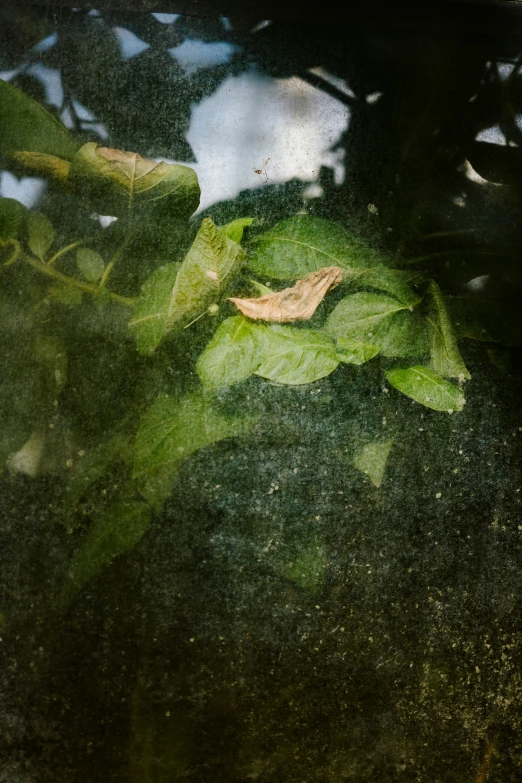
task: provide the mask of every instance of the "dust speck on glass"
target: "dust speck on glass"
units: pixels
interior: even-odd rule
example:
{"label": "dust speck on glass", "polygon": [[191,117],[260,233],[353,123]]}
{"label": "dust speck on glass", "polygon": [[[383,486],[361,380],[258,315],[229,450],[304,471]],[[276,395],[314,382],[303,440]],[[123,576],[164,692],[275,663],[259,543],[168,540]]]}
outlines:
{"label": "dust speck on glass", "polygon": [[4,783],[156,783],[193,782],[349,783],[513,783],[522,779],[522,550],[521,479],[522,266],[522,17],[502,34],[351,23],[328,25],[272,20],[20,5],[5,3],[0,10],[0,503],[0,781]]}

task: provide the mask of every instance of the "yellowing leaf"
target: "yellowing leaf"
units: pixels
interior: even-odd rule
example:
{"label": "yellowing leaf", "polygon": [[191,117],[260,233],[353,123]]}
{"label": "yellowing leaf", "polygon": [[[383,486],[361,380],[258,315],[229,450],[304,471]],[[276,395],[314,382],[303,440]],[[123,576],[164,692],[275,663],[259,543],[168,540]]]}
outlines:
{"label": "yellowing leaf", "polygon": [[240,299],[236,298],[229,298],[242,313],[251,319],[280,322],[292,322],[298,320],[307,320],[311,318],[319,304],[330,289],[342,282],[343,276],[342,268],[336,267],[325,267],[299,281],[292,287],[257,298]]}
{"label": "yellowing leaf", "polygon": [[185,166],[146,159],[137,153],[117,150],[99,146],[91,142],[82,146],[73,159],[69,173],[69,182],[79,195],[90,200],[99,213],[120,216],[125,216],[131,209],[138,207],[150,210],[160,205],[167,208],[170,216],[188,216],[196,210],[199,203],[200,192],[196,174],[193,170]]}
{"label": "yellowing leaf", "polygon": [[38,152],[32,152],[22,151],[12,153],[10,157],[30,169],[32,173],[49,178],[58,183],[63,185],[67,183],[71,162],[54,155],[49,155]]}

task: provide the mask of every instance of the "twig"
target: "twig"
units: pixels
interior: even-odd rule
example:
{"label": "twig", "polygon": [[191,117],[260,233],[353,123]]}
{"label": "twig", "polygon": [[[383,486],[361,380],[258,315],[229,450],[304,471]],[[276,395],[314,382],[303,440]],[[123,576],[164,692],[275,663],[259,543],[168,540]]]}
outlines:
{"label": "twig", "polygon": [[47,267],[51,267],[55,264],[58,259],[73,249],[83,244],[84,240],[80,240],[66,246],[53,255],[46,263]]}
{"label": "twig", "polygon": [[[104,289],[87,284],[69,276],[65,275],[53,268],[26,255],[22,255],[23,259],[35,269],[40,272],[67,285],[75,287],[87,293],[95,295],[100,295]],[[130,307],[135,306],[135,300],[130,298],[124,297],[112,292],[108,292],[113,300]]]}

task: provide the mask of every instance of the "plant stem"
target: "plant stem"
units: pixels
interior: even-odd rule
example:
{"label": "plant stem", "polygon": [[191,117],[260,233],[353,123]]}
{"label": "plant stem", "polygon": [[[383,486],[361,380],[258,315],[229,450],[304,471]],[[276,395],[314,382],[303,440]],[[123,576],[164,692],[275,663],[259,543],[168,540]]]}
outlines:
{"label": "plant stem", "polygon": [[123,243],[121,247],[117,249],[104,271],[99,284],[99,288],[102,289],[104,288],[111,272],[113,268],[117,262],[120,258],[122,254],[126,243]]}
{"label": "plant stem", "polygon": [[[25,255],[23,257],[25,261],[38,271],[69,286],[73,286],[87,293],[95,295],[100,295],[102,289],[77,280],[60,272],[44,263]],[[130,307],[134,306],[136,300],[124,297],[112,292],[108,292],[113,300]]]}
{"label": "plant stem", "polygon": [[20,257],[21,251],[19,242],[15,239],[11,239],[6,242],[4,246],[10,246],[13,248],[13,252],[11,256],[7,261],[2,264],[2,266],[6,267],[10,266],[15,263],[15,261]]}
{"label": "plant stem", "polygon": [[47,261],[46,266],[51,268],[55,264],[58,259],[73,249],[83,244],[84,240],[79,240],[66,246],[57,252]]}

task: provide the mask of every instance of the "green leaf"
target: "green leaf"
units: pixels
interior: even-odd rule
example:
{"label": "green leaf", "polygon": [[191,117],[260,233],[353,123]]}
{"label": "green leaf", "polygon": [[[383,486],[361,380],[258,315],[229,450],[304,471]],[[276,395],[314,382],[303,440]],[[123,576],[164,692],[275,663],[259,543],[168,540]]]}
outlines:
{"label": "green leaf", "polygon": [[207,310],[210,305],[219,299],[228,280],[237,272],[243,263],[244,253],[240,245],[229,239],[218,229],[210,218],[205,218],[202,223],[197,235],[182,264],[174,284],[168,312],[168,326],[186,324]]}
{"label": "green leaf", "polygon": [[328,335],[320,331],[273,324],[265,325],[254,323],[251,327],[261,362],[254,372],[259,376],[278,383],[293,385],[311,383],[330,374],[339,364],[334,342]]}
{"label": "green leaf", "polygon": [[353,463],[356,468],[368,476],[376,488],[379,488],[382,482],[388,457],[394,441],[390,440],[374,442],[365,444],[355,457]]}
{"label": "green leaf", "polygon": [[247,266],[256,273],[283,280],[302,278],[315,271],[327,266],[339,266],[345,269],[354,267],[359,269],[374,266],[382,262],[382,256],[367,246],[353,235],[337,224],[321,218],[304,215],[299,215],[278,224],[268,232],[258,235],[248,242],[248,246],[251,251]]}
{"label": "green leaf", "polygon": [[80,247],[77,251],[76,259],[78,269],[84,278],[90,282],[95,283],[100,280],[105,270],[105,263],[102,257],[95,251],[88,248]]}
{"label": "green leaf", "polygon": [[27,219],[28,241],[28,245],[30,249],[40,260],[44,260],[44,256],[52,244],[55,232],[52,224],[46,216],[38,212],[30,212]]}
{"label": "green leaf", "polygon": [[95,577],[117,557],[131,550],[140,540],[148,529],[151,519],[151,509],[146,503],[135,501],[122,501],[109,506],[93,524],[88,531],[82,545],[73,557],[64,591],[64,603],[67,605],[87,583]]}
{"label": "green leaf", "polygon": [[243,434],[252,426],[254,419],[241,417],[229,417],[215,410],[210,399],[201,394],[194,394],[181,399],[158,397],[152,406],[142,418],[136,438],[134,464],[134,478],[167,465],[175,465],[192,453],[223,439]]}
{"label": "green leaf", "polygon": [[190,216],[199,206],[200,191],[196,173],[189,167],[146,159],[134,152],[128,152],[102,147],[93,142],[82,146],[73,159],[69,173],[69,182],[79,195],[88,199],[99,213],[120,216],[126,216],[132,208],[140,208],[149,211],[159,206],[167,210],[171,217]]}
{"label": "green leaf", "polygon": [[439,374],[445,377],[463,377],[469,379],[471,376],[465,365],[457,346],[457,343],[450,318],[447,311],[442,293],[437,284],[432,279],[428,289],[430,305],[427,319],[430,330],[430,355],[432,368]]}
{"label": "green leaf", "polygon": [[14,199],[6,198],[0,198],[0,240],[9,240],[17,237],[22,227],[26,212],[26,207]]}
{"label": "green leaf", "polygon": [[341,361],[348,364],[361,365],[368,361],[380,352],[380,346],[373,344],[367,344],[355,341],[348,338],[339,337],[336,344],[337,354],[337,358]]}
{"label": "green leaf", "polygon": [[377,329],[383,320],[402,310],[407,309],[407,305],[401,303],[392,297],[382,294],[370,292],[359,292],[348,296],[341,300],[326,321],[325,330],[335,338],[343,337],[359,342],[374,344],[380,344],[374,337]]}
{"label": "green leaf", "polygon": [[464,397],[459,387],[451,383],[426,366],[418,365],[407,369],[394,369],[386,372],[386,378],[391,385],[407,396],[425,406],[434,410],[451,412],[462,410],[465,403]]}
{"label": "green leaf", "polygon": [[421,356],[427,353],[429,349],[427,323],[419,314],[406,311],[396,313],[385,319],[375,328],[373,341],[380,346],[382,355],[389,358],[393,358]]}
{"label": "green leaf", "polygon": [[403,271],[391,269],[382,265],[373,268],[361,270],[359,272],[350,283],[352,287],[363,288],[371,288],[386,292],[408,307],[412,307],[416,305],[420,302],[420,298],[409,286],[405,280],[412,275],[406,275]]}
{"label": "green leaf", "polygon": [[38,152],[71,160],[80,146],[62,124],[42,106],[24,93],[5,81],[0,81],[0,152],[9,153],[17,151]]}
{"label": "green leaf", "polygon": [[314,382],[335,370],[340,360],[336,353],[334,342],[329,336],[319,331],[275,324],[268,325],[253,323],[238,315],[223,322],[199,359],[197,369],[204,385],[210,387],[229,386],[244,380],[254,374],[282,384],[294,385]]}
{"label": "green leaf", "polygon": [[144,355],[152,355],[163,338],[169,330],[168,323],[168,312],[172,297],[174,284],[181,266],[178,262],[163,266],[154,271],[144,283],[134,311],[134,316],[128,325],[136,339],[138,351]]}
{"label": "green leaf", "polygon": [[235,316],[225,320],[219,327],[214,336],[199,358],[196,368],[204,386],[208,388],[230,386],[246,379],[253,374],[260,363],[261,359],[257,352],[255,338],[251,323],[241,316]]}
{"label": "green leaf", "polygon": [[137,488],[139,492],[147,502],[156,512],[160,511],[165,501],[172,493],[181,465],[181,461],[175,463],[171,463],[149,472],[143,474],[135,479]]}
{"label": "green leaf", "polygon": [[272,294],[274,293],[273,289],[253,279],[249,279],[249,281],[256,290],[261,296]]}
{"label": "green leaf", "polygon": [[119,434],[108,438],[95,447],[87,451],[85,455],[75,462],[74,468],[67,483],[63,500],[63,507],[67,514],[74,512],[79,502],[90,486],[101,477],[112,463],[118,459],[125,444],[125,439]]}
{"label": "green leaf", "polygon": [[252,224],[257,220],[254,218],[241,218],[233,221],[220,227],[220,230],[230,239],[236,242],[240,243],[243,237],[244,229]]}

